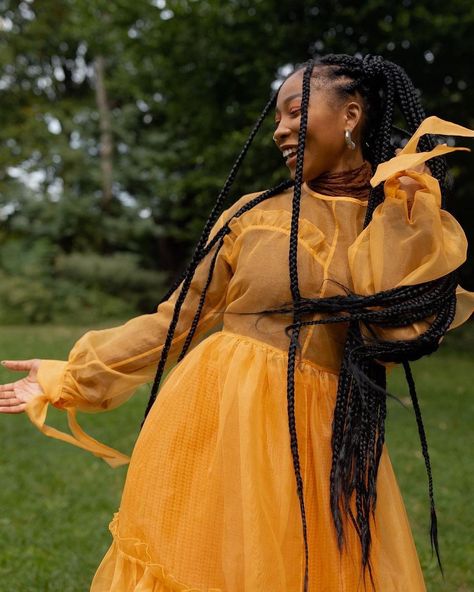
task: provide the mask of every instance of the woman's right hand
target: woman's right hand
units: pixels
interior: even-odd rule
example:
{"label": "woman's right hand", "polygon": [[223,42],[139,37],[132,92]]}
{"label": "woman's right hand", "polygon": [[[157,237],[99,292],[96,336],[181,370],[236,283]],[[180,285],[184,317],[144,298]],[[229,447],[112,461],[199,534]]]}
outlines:
{"label": "woman's right hand", "polygon": [[40,362],[38,358],[29,360],[11,361],[2,361],[2,365],[10,370],[22,372],[28,372],[28,375],[14,382],[8,384],[0,385],[0,413],[19,413],[24,412],[27,403],[36,396],[44,394],[37,380],[37,374]]}

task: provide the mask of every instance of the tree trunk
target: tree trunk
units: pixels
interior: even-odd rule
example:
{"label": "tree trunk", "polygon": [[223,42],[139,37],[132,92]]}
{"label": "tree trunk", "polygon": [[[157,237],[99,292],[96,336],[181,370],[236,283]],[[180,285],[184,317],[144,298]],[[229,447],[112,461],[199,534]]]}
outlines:
{"label": "tree trunk", "polygon": [[101,172],[102,198],[101,205],[104,210],[108,209],[113,197],[112,193],[113,151],[113,142],[110,112],[105,85],[105,60],[103,56],[99,54],[94,60],[96,100],[99,114],[100,136],[100,148],[99,148]]}

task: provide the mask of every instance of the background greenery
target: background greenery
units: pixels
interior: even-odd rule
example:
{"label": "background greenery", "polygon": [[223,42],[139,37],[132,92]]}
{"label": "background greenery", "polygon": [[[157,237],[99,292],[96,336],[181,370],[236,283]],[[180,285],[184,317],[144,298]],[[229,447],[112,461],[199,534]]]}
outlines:
{"label": "background greenery", "polygon": [[[1,357],[63,357],[87,325],[152,310],[172,277],[182,267],[232,163],[268,97],[272,84],[314,52],[379,53],[405,67],[422,94],[428,112],[473,128],[474,80],[474,5],[471,0],[329,1],[283,0],[0,0],[0,325]],[[118,503],[126,469],[111,470],[99,459],[38,434],[25,417],[1,417],[0,560],[0,592],[80,592],[87,589],[93,573],[110,540],[106,527]],[[469,390],[474,381],[472,354],[474,347],[473,327],[468,327],[447,338],[440,352],[414,365],[432,454],[446,579],[444,584],[430,555],[427,532],[428,510],[424,470],[412,411],[391,401],[388,441],[414,531],[429,591],[465,592],[474,589],[473,544],[474,510],[469,496],[474,488],[472,461],[474,401]],[[267,187],[286,175],[270,139],[273,125],[270,117],[250,153],[230,198]],[[83,417],[84,426],[99,438],[125,451],[132,449],[145,404],[144,390],[123,407],[107,414]],[[455,189],[449,205],[474,244],[472,154],[450,156]],[[474,289],[474,265],[472,256],[461,273],[465,288]],[[406,390],[397,371],[391,379],[392,390],[406,402]],[[53,409],[52,422],[64,426],[62,414]],[[98,100],[98,87],[105,91],[105,103]],[[29,327],[3,326],[27,322]],[[112,166],[107,177],[103,163]]]}
{"label": "background greenery", "polygon": [[[118,506],[126,468],[111,469],[101,460],[72,446],[45,437],[22,416],[0,416],[2,443],[0,450],[0,469],[2,477],[0,498],[0,592],[85,592],[100,561],[111,541],[107,526]],[[474,446],[474,398],[472,394],[474,371],[471,352],[474,348],[474,329],[472,325],[448,335],[437,354],[413,364],[431,453],[440,532],[440,541],[446,577],[444,583],[431,556],[428,534],[429,508],[425,475],[415,421],[401,373],[396,368],[389,382],[390,389],[406,406],[390,400],[387,439],[393,464],[399,480],[420,556],[429,592],[468,592],[474,589],[473,544],[474,512],[471,493],[474,489],[471,452]],[[46,357],[64,357],[75,339],[82,333],[81,327],[5,327],[0,333],[0,350],[4,356],[14,358],[37,355],[39,351]],[[81,414],[80,421],[88,433],[124,452],[132,451],[147,399],[147,391],[143,389],[125,405],[111,412],[91,415]],[[50,409],[47,422],[67,430],[65,419],[61,411]],[[12,377],[2,368],[0,374],[0,383]]]}
{"label": "background greenery", "polygon": [[[342,52],[380,53],[405,67],[422,93],[428,112],[473,127],[474,79],[473,62],[474,5],[471,0],[402,0],[396,3],[377,0],[355,2],[292,0],[133,0],[0,0],[0,322],[87,322],[152,310],[170,278],[182,267],[223,181],[251,126],[269,96],[271,85],[294,64],[306,60],[311,53]],[[287,174],[271,141],[272,122],[270,117],[237,181],[232,199],[244,193],[266,188]],[[457,186],[449,205],[474,242],[472,155],[449,156]],[[465,287],[474,287],[474,267],[471,260],[462,272]],[[101,106],[97,93],[100,87],[106,102]],[[103,165],[111,166],[106,176]]]}

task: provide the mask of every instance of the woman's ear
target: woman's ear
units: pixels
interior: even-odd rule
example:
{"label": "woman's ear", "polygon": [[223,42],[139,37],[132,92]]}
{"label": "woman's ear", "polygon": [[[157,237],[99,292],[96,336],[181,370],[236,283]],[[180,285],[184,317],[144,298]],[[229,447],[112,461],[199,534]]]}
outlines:
{"label": "woman's ear", "polygon": [[362,108],[360,104],[355,101],[351,101],[345,105],[344,112],[345,122],[347,127],[351,132],[355,131],[362,117]]}

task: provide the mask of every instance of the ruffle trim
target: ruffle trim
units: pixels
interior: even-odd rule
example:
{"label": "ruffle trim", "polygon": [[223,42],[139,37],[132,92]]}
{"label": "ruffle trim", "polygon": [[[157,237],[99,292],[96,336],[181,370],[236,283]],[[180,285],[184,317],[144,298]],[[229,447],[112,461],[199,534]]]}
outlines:
{"label": "ruffle trim", "polygon": [[[284,210],[270,210],[260,209],[257,205],[256,207],[230,222],[229,226],[232,232],[236,237],[248,230],[255,228],[268,228],[274,230],[280,230],[289,235],[291,227],[291,212]],[[311,251],[319,251],[321,243],[326,242],[326,236],[319,228],[306,219],[300,218],[299,222],[298,233],[300,239]]]}
{"label": "ruffle trim", "polygon": [[[106,556],[108,560],[104,570],[111,569],[110,562],[114,561],[114,569],[113,576],[110,581],[110,592],[157,592],[222,592],[222,588],[196,588],[180,582],[170,574],[166,570],[162,565],[153,562],[147,544],[138,539],[120,537],[118,530],[119,520],[119,514],[115,513],[109,527],[114,540],[113,545]],[[92,586],[92,592],[98,591],[105,592],[105,588],[96,588]]]}

